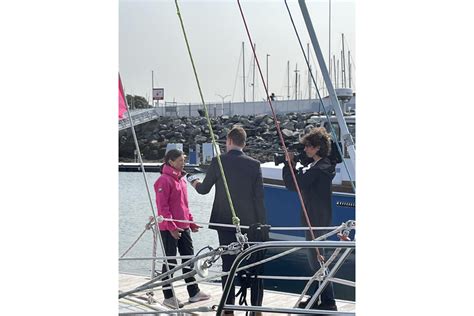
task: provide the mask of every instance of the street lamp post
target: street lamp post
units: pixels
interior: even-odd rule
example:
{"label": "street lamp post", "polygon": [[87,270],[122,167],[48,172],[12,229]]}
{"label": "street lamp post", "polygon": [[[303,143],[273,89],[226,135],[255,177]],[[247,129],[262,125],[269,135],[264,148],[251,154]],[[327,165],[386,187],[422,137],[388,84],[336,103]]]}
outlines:
{"label": "street lamp post", "polygon": [[216,96],[219,96],[222,100],[221,106],[222,108],[222,116],[224,112],[224,101],[226,97],[230,97],[232,95],[227,95],[223,96],[219,94],[216,94]]}

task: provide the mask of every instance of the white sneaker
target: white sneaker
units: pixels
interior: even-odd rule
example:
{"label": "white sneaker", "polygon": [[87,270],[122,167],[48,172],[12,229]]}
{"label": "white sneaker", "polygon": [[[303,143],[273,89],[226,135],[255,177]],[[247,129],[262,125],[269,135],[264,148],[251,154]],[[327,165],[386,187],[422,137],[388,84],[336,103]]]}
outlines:
{"label": "white sneaker", "polygon": [[[169,298],[167,298],[163,300],[163,305],[174,309],[181,308],[185,305],[178,299],[173,297]],[[176,302],[177,300],[178,305],[177,307]]]}
{"label": "white sneaker", "polygon": [[207,294],[202,291],[199,291],[197,294],[192,297],[189,298],[189,302],[193,303],[196,302],[210,299],[211,297],[211,296]]}

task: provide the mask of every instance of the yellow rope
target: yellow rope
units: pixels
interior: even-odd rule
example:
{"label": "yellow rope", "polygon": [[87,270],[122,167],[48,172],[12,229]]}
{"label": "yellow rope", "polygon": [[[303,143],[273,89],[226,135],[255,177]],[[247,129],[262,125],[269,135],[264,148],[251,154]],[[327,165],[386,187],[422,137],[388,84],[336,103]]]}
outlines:
{"label": "yellow rope", "polygon": [[217,159],[224,185],[226,194],[228,199],[232,215],[232,223],[236,226],[236,230],[240,233],[240,220],[237,216],[235,211],[228,186],[223,167],[221,162],[220,155],[220,150],[218,147],[213,131],[211,122],[208,113],[207,105],[205,103],[202,92],[196,69],[190,48],[187,37],[182,18],[180,12],[178,2],[179,1],[175,0],[176,10],[177,8],[177,14],[179,18],[184,37],[188,52],[191,62],[198,88],[201,100],[205,111],[205,115],[207,120],[211,136],[212,143],[217,154]]}

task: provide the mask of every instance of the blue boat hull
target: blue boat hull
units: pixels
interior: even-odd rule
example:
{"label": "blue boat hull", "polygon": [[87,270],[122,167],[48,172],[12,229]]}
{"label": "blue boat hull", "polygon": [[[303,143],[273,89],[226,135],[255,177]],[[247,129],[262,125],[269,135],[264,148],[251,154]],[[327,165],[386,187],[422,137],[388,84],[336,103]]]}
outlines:
{"label": "blue boat hull", "polygon": [[[284,186],[264,184],[265,203],[267,214],[267,222],[274,227],[299,227],[306,226],[301,223],[301,205],[296,192],[288,191]],[[271,262],[265,265],[265,275],[312,276],[305,250],[302,250],[290,255]],[[335,192],[332,198],[333,220],[332,225],[337,226],[348,220],[355,220],[355,194]],[[264,280],[264,288],[278,291],[300,293],[305,285],[306,281]],[[354,249],[347,259],[335,275],[335,277],[348,280],[355,281],[355,258],[356,254]],[[304,231],[275,231],[270,234],[270,238],[274,240],[304,240]],[[333,284],[336,298],[355,301],[355,288],[338,284]],[[355,232],[351,231],[350,237],[353,241]],[[268,257],[275,253],[268,252],[265,257]],[[332,236],[331,240],[337,240],[337,236]],[[327,259],[329,254],[326,254]]]}
{"label": "blue boat hull", "polygon": [[[299,227],[306,226],[301,223],[301,205],[297,193],[289,190],[282,186],[264,184],[265,203],[267,214],[267,223],[275,227]],[[334,192],[332,198],[333,221],[331,225],[337,226],[348,220],[355,220],[355,194],[338,192]],[[304,239],[304,231],[275,231],[271,233],[271,238],[275,240],[289,240]],[[354,236],[354,232],[351,232],[351,240]]]}

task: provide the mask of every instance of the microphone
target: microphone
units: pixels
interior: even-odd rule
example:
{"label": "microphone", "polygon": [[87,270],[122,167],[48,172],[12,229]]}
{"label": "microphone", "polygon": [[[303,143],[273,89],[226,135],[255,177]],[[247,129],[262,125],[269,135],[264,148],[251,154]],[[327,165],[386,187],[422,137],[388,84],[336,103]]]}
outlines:
{"label": "microphone", "polygon": [[187,174],[186,177],[188,182],[192,184],[194,181],[199,180],[199,179],[198,175],[194,174],[195,175],[189,174]]}

